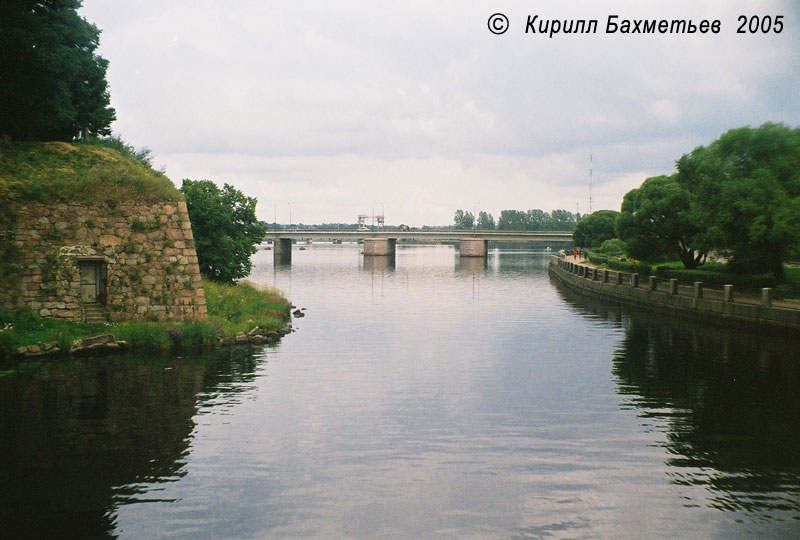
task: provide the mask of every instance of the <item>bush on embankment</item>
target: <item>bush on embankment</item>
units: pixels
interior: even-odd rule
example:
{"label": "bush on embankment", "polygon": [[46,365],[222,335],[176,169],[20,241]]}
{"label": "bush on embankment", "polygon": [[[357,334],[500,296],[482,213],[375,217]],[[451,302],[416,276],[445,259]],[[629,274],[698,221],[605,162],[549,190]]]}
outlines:
{"label": "bush on embankment", "polygon": [[716,263],[708,263],[696,269],[685,269],[678,263],[655,266],[655,274],[661,279],[677,279],[679,283],[688,284],[700,281],[706,286],[721,287],[727,284],[734,285],[737,289],[756,290],[767,287],[772,288],[776,286],[776,279],[770,274],[738,274],[730,271],[727,265]]}
{"label": "bush on embankment", "polygon": [[604,266],[610,269],[630,273],[637,273],[641,275],[649,275],[652,269],[651,265],[643,262],[632,262],[625,260],[621,260],[617,257],[609,256],[594,252],[588,252],[589,261],[599,266]]}
{"label": "bush on embankment", "polygon": [[687,269],[678,261],[651,266],[647,263],[639,262],[633,263],[600,253],[594,252],[588,252],[588,258],[590,262],[598,266],[629,273],[637,273],[641,275],[655,275],[661,280],[677,279],[679,283],[689,285],[698,281],[707,286],[719,288],[727,284],[733,285],[736,289],[755,292],[763,288],[773,288],[773,295],[777,298],[795,298],[800,297],[800,268],[785,267],[785,281],[779,283],[772,274],[740,274],[732,271],[727,264],[708,262],[696,269]]}
{"label": "bush on embankment", "polygon": [[43,318],[30,310],[0,311],[0,357],[15,351],[18,347],[40,343],[57,343],[61,351],[68,351],[72,340],[103,334],[113,334],[117,340],[126,341],[132,350],[166,351],[183,348],[200,348],[216,346],[220,338],[234,338],[239,332],[248,332],[257,326],[264,333],[278,332],[290,318],[290,304],[279,291],[271,288],[260,288],[248,283],[225,285],[203,282],[207,301],[208,319],[200,321],[172,322],[136,322],[96,324],[75,323],[51,318]]}
{"label": "bush on embankment", "polygon": [[233,337],[240,331],[248,331],[257,326],[263,330],[272,331],[280,329],[290,317],[290,304],[278,289],[268,288],[261,288],[246,282],[240,282],[234,285],[215,283],[204,280],[204,285],[209,321],[214,324],[221,337]]}

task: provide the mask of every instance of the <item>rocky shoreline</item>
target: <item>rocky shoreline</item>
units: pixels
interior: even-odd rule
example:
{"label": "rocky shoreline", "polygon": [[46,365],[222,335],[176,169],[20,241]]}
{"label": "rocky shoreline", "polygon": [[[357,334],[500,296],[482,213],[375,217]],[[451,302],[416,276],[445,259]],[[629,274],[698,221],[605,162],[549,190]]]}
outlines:
{"label": "rocky shoreline", "polygon": [[[72,340],[68,348],[64,349],[55,341],[33,344],[19,347],[9,355],[11,359],[21,360],[46,358],[60,356],[75,357],[98,356],[105,356],[124,353],[130,350],[128,342],[116,339],[112,333]],[[256,326],[248,332],[239,332],[234,338],[218,338],[216,346],[220,347],[252,345],[266,345],[276,343],[284,336],[294,331],[291,321],[287,321],[279,330],[265,331]]]}

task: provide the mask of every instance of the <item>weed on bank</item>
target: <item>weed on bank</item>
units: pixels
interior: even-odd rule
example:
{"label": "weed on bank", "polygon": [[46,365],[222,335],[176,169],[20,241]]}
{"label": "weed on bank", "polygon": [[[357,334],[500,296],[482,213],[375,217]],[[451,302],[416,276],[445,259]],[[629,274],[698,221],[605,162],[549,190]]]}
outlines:
{"label": "weed on bank", "polygon": [[42,317],[30,310],[0,311],[0,356],[11,354],[20,347],[34,344],[55,342],[62,351],[68,351],[72,340],[103,334],[113,334],[117,340],[126,341],[132,350],[166,351],[184,348],[206,348],[216,346],[220,338],[233,338],[241,332],[248,332],[257,327],[264,334],[279,331],[290,318],[290,304],[279,290],[268,287],[262,287],[246,282],[230,285],[223,285],[204,281],[204,288],[207,304],[208,317],[201,321],[173,322],[169,321],[92,324],[78,323]]}

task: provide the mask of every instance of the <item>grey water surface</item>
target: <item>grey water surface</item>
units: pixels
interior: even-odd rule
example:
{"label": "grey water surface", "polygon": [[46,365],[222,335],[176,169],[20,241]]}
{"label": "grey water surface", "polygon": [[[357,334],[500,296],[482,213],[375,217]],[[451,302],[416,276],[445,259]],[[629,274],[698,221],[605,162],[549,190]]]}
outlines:
{"label": "grey water surface", "polygon": [[137,355],[4,366],[0,376],[0,538],[240,539],[281,538],[791,538],[800,536],[800,339],[792,333],[719,327],[710,321],[683,320],[582,298],[561,288],[547,276],[545,252],[491,250],[488,259],[461,259],[452,246],[399,246],[395,260],[363,258],[356,245],[315,245],[294,252],[291,266],[274,266],[271,251],[259,251],[250,281],[281,288],[305,314],[278,346],[171,357]]}

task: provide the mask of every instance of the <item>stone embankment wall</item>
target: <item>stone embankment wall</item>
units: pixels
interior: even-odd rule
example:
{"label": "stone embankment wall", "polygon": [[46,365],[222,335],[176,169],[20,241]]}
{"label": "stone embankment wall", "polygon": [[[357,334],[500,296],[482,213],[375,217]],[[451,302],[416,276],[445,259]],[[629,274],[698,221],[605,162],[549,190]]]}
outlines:
{"label": "stone embankment wall", "polygon": [[[0,284],[0,307],[7,309],[26,307],[34,310],[42,316],[82,322],[86,317],[87,304],[100,305],[112,322],[127,320],[177,320],[198,319],[206,317],[206,306],[191,227],[185,201],[152,204],[112,202],[99,206],[70,203],[46,205],[35,201],[18,206],[12,238],[16,251],[12,264],[11,278]],[[86,267],[94,271],[97,283],[87,286]],[[97,294],[87,302],[86,287],[96,287]]]}
{"label": "stone embankment wall", "polygon": [[668,292],[659,291],[654,277],[640,281],[637,274],[625,274],[614,271],[599,270],[594,267],[567,261],[557,256],[550,256],[549,269],[551,274],[566,286],[583,294],[615,300],[627,304],[635,304],[662,311],[684,313],[702,316],[708,316],[746,323],[763,324],[787,328],[800,328],[800,309],[773,307],[766,293],[761,305],[735,302],[731,287],[727,286],[726,292],[722,300],[703,298],[702,284],[696,284],[692,295],[688,296],[678,294],[677,283],[673,280]]}

